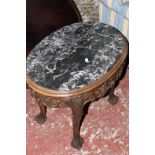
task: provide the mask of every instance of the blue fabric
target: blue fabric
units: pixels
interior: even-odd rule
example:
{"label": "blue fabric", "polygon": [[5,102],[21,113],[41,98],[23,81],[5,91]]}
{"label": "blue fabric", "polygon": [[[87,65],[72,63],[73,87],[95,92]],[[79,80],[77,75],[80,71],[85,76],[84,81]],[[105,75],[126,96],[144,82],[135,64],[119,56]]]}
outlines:
{"label": "blue fabric", "polygon": [[110,8],[119,13],[126,18],[129,18],[126,16],[126,12],[127,12],[129,7],[129,3],[124,4],[123,5],[122,0],[97,0],[106,6]]}
{"label": "blue fabric", "polygon": [[101,16],[100,21],[101,22],[102,22],[109,25],[114,26],[116,28],[125,35],[128,40],[129,36],[129,30],[128,19],[124,17],[119,13],[102,4],[102,3],[98,3],[101,5],[102,5],[102,6],[99,12]]}

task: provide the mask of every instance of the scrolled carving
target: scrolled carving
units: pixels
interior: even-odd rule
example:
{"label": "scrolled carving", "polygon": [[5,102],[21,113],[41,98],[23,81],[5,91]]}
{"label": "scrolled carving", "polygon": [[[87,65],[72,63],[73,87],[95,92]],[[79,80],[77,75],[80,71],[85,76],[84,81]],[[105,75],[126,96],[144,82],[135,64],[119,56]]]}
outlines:
{"label": "scrolled carving", "polygon": [[55,98],[48,96],[43,95],[37,92],[30,88],[29,89],[29,90],[33,98],[34,97],[35,98],[37,103],[45,105],[45,106],[53,108],[58,107],[66,107],[67,106],[62,99],[58,98]]}

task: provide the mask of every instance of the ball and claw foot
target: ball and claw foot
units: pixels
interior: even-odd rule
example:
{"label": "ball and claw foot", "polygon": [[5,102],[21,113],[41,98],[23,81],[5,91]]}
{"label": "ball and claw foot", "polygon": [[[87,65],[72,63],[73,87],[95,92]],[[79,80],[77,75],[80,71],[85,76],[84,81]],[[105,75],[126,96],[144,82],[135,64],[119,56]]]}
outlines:
{"label": "ball and claw foot", "polygon": [[39,124],[43,124],[47,119],[47,116],[42,114],[39,114],[35,116],[35,122],[36,120]]}
{"label": "ball and claw foot", "polygon": [[109,96],[108,100],[110,103],[110,104],[114,105],[118,102],[119,98],[118,96],[114,95],[110,96]]}
{"label": "ball and claw foot", "polygon": [[71,146],[77,149],[79,149],[83,146],[82,145],[84,142],[83,138],[80,136],[77,138],[73,138],[72,143],[71,141]]}

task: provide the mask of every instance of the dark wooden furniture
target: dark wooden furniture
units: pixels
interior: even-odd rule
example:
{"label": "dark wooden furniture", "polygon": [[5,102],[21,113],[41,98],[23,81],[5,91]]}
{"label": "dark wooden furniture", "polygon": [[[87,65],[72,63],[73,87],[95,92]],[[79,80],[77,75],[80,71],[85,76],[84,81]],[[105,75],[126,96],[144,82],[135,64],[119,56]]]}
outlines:
{"label": "dark wooden furniture", "polygon": [[29,53],[36,44],[40,42],[43,38],[56,30],[66,25],[82,21],[80,14],[75,4],[72,0],[26,0],[26,55],[30,54]]}
{"label": "dark wooden furniture", "polygon": [[40,113],[34,118],[38,123],[42,123],[46,121],[46,107],[69,107],[72,109],[73,117],[73,138],[71,145],[76,148],[80,148],[83,144],[83,140],[80,134],[80,122],[83,115],[84,106],[88,103],[105,96],[109,93],[109,97],[108,99],[111,104],[117,104],[118,98],[114,93],[114,89],[118,80],[121,76],[127,58],[128,52],[128,43],[126,39],[119,31],[112,27],[108,25],[102,23],[86,22],[80,22],[62,28],[56,31],[45,38],[33,49],[27,59],[27,82],[30,91],[33,97],[35,97],[40,109]]}

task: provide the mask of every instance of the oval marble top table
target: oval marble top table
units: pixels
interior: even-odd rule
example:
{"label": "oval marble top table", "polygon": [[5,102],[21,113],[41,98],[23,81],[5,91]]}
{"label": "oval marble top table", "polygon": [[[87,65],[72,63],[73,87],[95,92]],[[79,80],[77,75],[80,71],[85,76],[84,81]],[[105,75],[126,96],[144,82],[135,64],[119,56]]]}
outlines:
{"label": "oval marble top table", "polygon": [[40,86],[50,89],[55,90],[63,91],[67,91],[83,87],[95,81],[104,75],[109,71],[119,58],[123,50],[123,45],[127,42],[125,37],[116,29],[108,25],[102,23],[86,22],[79,23],[75,23],[71,25],[62,28],[56,31],[43,39],[31,52],[27,59],[27,75],[36,83]]}

